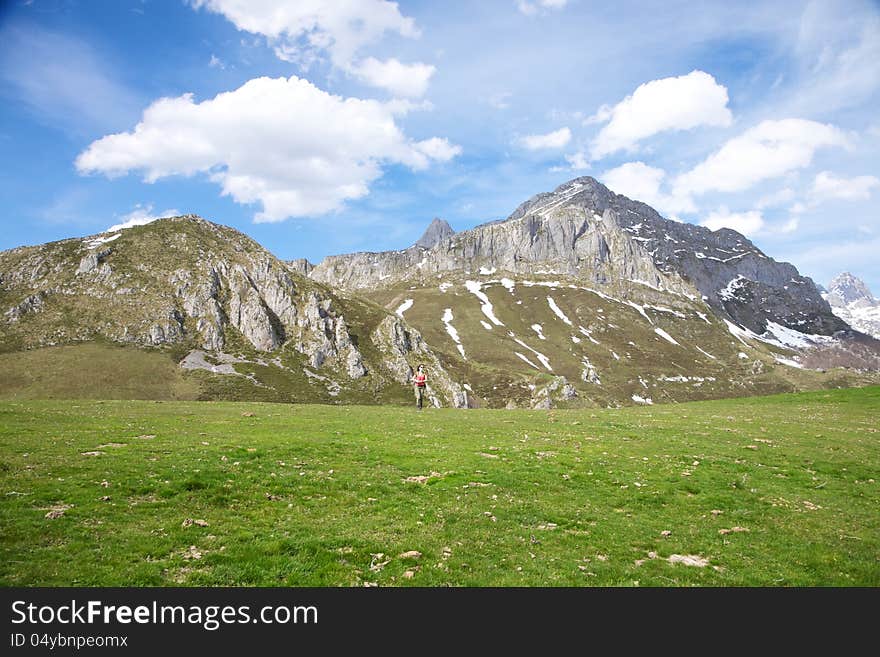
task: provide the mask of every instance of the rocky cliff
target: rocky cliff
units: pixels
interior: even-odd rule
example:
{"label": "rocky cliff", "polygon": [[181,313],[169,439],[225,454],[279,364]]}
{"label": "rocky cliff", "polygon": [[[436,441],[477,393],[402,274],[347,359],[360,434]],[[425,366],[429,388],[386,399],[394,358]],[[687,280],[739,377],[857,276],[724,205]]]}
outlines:
{"label": "rocky cliff", "polygon": [[704,298],[714,311],[759,334],[772,322],[807,333],[828,335],[848,327],[835,315],[810,279],[799,275],[794,266],[770,259],[741,234],[728,229],[713,231],[703,227],[666,220],[648,205],[614,193],[590,176],[566,182],[551,193],[538,194],[519,206],[505,221],[494,222],[436,240],[421,241],[401,252],[359,253],[325,258],[311,273],[312,279],[347,289],[376,289],[406,280],[425,283],[449,271],[494,271],[518,274],[560,274],[613,290],[632,283]]}
{"label": "rocky cliff", "polygon": [[[6,349],[43,347],[76,342],[102,340],[142,347],[186,345],[226,362],[230,353],[250,353],[254,362],[272,360],[281,368],[280,353],[298,353],[313,376],[357,380],[375,373],[380,386],[395,375],[382,359],[367,363],[359,345],[358,335],[365,337],[365,325],[351,329],[344,314],[352,304],[302,275],[303,264],[286,265],[241,232],[192,215],[170,218],[118,232],[15,249],[0,254],[0,306],[6,306],[0,321],[0,344]],[[436,396],[437,404],[461,403],[445,390]],[[186,361],[190,365],[202,363],[199,356]],[[377,307],[378,320],[386,315]],[[248,362],[240,357],[229,362]]]}

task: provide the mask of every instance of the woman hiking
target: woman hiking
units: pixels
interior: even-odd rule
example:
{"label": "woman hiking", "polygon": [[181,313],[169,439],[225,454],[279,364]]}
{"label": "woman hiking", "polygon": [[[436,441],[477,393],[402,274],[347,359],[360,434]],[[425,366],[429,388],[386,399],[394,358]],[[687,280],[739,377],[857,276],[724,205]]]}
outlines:
{"label": "woman hiking", "polygon": [[419,364],[415,373],[412,378],[413,382],[417,408],[420,410],[422,409],[426,386],[427,378],[423,365]]}

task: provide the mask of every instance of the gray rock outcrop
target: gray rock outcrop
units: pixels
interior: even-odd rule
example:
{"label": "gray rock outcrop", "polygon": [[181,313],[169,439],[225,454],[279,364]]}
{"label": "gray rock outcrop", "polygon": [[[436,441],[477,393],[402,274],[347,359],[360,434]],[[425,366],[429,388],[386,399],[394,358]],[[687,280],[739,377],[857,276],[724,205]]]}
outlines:
{"label": "gray rock outcrop", "polygon": [[572,386],[564,376],[556,376],[548,384],[538,389],[533,395],[531,404],[531,408],[536,409],[550,409],[556,406],[559,401],[570,401],[578,396],[576,389]]}
{"label": "gray rock outcrop", "polygon": [[374,331],[373,340],[384,356],[384,365],[399,384],[410,386],[415,366],[424,363],[428,374],[427,397],[433,406],[440,407],[447,405],[457,408],[468,408],[467,393],[459,383],[454,382],[425,342],[419,332],[406,324],[401,318],[389,314]]}
{"label": "gray rock outcrop", "polygon": [[415,246],[420,248],[431,249],[447,238],[452,236],[455,232],[445,220],[438,218],[434,218],[418,241],[417,239]]}
{"label": "gray rock outcrop", "polygon": [[299,258],[285,262],[290,269],[290,270],[303,276],[309,276],[315,265],[305,258]]}
{"label": "gray rock outcrop", "polygon": [[88,254],[82,258],[76,271],[77,275],[91,272],[97,269],[104,259],[112,253],[112,249],[108,248],[97,252],[93,252]]}

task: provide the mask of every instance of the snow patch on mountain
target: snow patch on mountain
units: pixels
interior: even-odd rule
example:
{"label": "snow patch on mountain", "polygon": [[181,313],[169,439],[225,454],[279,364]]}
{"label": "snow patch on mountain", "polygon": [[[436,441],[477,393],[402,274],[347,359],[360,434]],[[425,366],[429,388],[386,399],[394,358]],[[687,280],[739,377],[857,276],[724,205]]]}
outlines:
{"label": "snow patch on mountain", "polygon": [[468,280],[465,283],[466,289],[476,296],[481,302],[481,309],[484,315],[495,325],[500,326],[505,326],[494,314],[493,305],[489,300],[485,293],[481,291],[482,289],[482,284],[476,281]]}
{"label": "snow patch on mountain", "polygon": [[572,322],[558,306],[553,298],[547,295],[547,301],[549,306],[556,316],[560,318],[564,323],[571,326]]}
{"label": "snow patch on mountain", "polygon": [[678,342],[673,338],[665,331],[659,327],[655,327],[654,332],[672,344],[680,346]]}
{"label": "snow patch on mountain", "polygon": [[515,342],[533,353],[547,370],[552,372],[553,370],[550,364],[548,357],[542,353],[534,349],[518,338],[511,332],[507,333]]}
{"label": "snow patch on mountain", "polygon": [[451,324],[454,318],[451,308],[446,308],[442,317],[441,320],[444,324],[447,332],[455,343],[458,350],[463,358],[466,359],[465,352],[457,331]]}
{"label": "snow patch on mountain", "polygon": [[718,292],[718,297],[725,301],[730,301],[736,299],[738,300],[737,294],[742,287],[749,282],[749,279],[742,275],[738,275],[728,282],[727,286]]}

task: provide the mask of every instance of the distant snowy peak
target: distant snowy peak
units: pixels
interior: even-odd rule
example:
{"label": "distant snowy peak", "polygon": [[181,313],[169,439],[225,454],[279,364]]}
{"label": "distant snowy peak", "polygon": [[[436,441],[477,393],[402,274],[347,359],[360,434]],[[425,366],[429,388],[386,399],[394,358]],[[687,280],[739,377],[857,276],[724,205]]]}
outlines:
{"label": "distant snowy peak", "polygon": [[870,290],[862,280],[848,272],[844,272],[833,279],[829,285],[828,291],[822,294],[823,298],[829,303],[834,313],[854,328],[880,340],[880,301],[873,296]]}
{"label": "distant snowy peak", "polygon": [[828,290],[828,300],[831,305],[840,305],[839,301],[844,305],[849,305],[861,300],[868,301],[870,305],[874,305],[879,302],[875,299],[867,285],[859,278],[848,272],[843,272],[834,278],[829,285]]}

